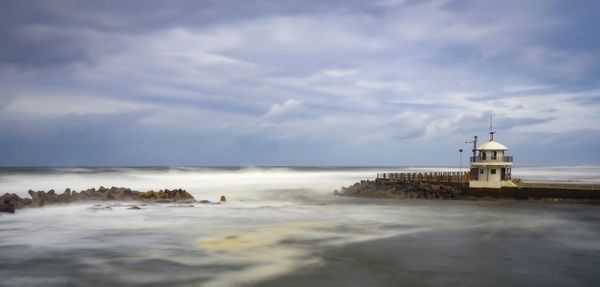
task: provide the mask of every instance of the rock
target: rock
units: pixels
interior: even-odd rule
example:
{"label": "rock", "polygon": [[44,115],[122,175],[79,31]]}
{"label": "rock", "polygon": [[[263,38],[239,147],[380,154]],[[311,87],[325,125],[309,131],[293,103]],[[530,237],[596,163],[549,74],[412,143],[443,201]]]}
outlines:
{"label": "rock", "polygon": [[112,207],[108,205],[94,205],[94,206],[87,208],[87,210],[94,211],[112,211]]}
{"label": "rock", "polygon": [[[52,188],[49,192],[28,190],[31,199],[24,199],[14,194],[6,194],[0,197],[0,212],[13,212],[17,209],[29,206],[34,207],[42,207],[48,204],[56,204],[67,203],[77,201],[149,201],[157,203],[170,203],[174,202],[181,203],[194,203],[195,201],[192,195],[182,189],[175,189],[171,190],[167,189],[157,192],[151,191],[145,192],[141,192],[122,187],[111,187],[110,189],[100,186],[98,189],[92,188],[78,192],[72,191],[68,188],[61,194],[57,194]],[[100,209],[107,209],[111,206],[107,208],[103,207]],[[97,209],[100,207],[95,207],[91,209]]]}
{"label": "rock", "polygon": [[31,204],[31,200],[29,199],[24,199],[15,194],[11,194],[7,193],[1,196],[0,197],[0,204],[13,206],[12,207],[15,209],[23,208],[24,207]]}
{"label": "rock", "polygon": [[176,207],[180,208],[185,207],[189,208],[190,207],[195,207],[194,205],[190,204],[178,204],[176,205],[172,205],[169,207]]}
{"label": "rock", "polygon": [[114,200],[123,201],[130,200],[134,199],[134,194],[132,190],[128,188],[120,187],[111,187],[110,190],[106,191],[106,197],[105,195],[106,200]]}
{"label": "rock", "polygon": [[137,206],[133,205],[135,206],[132,206],[126,209],[133,210],[141,210],[141,208]]}
{"label": "rock", "polygon": [[57,202],[62,203],[67,203],[71,202],[71,192],[69,188],[67,188],[62,194],[58,195],[57,196]]}
{"label": "rock", "polygon": [[16,209],[21,208],[27,205],[31,202],[26,200],[19,197],[18,195],[7,193],[1,196],[0,197],[0,212],[10,213],[14,213]]}
{"label": "rock", "polygon": [[43,207],[45,202],[44,199],[45,192],[41,191],[36,192],[32,190],[27,191],[32,198],[32,202],[31,205],[35,207]]}
{"label": "rock", "polygon": [[199,200],[201,201],[196,201],[196,203],[205,204],[219,205],[222,203],[220,202],[214,202],[207,200]]}
{"label": "rock", "polygon": [[15,211],[15,206],[12,204],[8,202],[2,201],[0,201],[0,212],[9,213],[14,213]]}
{"label": "rock", "polygon": [[221,195],[220,198],[220,202],[226,202],[227,201],[225,196],[223,195]]}
{"label": "rock", "polygon": [[391,198],[402,199],[411,198],[409,199],[421,198],[434,200],[435,199],[457,199],[462,193],[461,189],[456,187],[443,184],[409,181],[400,181],[392,183],[377,183],[373,181],[364,180],[347,187],[342,187],[339,191],[337,190],[333,193],[337,195],[379,198]]}
{"label": "rock", "polygon": [[73,191],[71,192],[70,193],[70,199],[73,203],[73,201],[77,201],[80,200],[80,195],[77,191]]}

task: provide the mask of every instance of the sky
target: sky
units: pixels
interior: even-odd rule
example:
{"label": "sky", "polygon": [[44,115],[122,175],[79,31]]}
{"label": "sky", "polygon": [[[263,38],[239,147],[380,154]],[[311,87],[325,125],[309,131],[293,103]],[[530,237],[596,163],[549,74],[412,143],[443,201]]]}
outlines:
{"label": "sky", "polygon": [[134,165],[200,166],[325,165],[460,165],[459,148],[465,148],[463,165],[470,150],[464,144],[475,135],[486,141],[490,115],[494,118],[495,139],[509,147],[516,165],[549,165],[600,164],[600,17],[600,1],[511,0],[495,1],[458,0],[292,1],[279,0],[265,1],[23,1],[3,0],[0,9],[0,166]]}

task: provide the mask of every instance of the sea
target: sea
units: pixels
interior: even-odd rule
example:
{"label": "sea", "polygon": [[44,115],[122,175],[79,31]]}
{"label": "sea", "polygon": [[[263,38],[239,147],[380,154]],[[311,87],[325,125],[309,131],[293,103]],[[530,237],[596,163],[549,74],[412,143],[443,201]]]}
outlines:
{"label": "sea", "polygon": [[[140,191],[183,188],[197,199],[217,202],[222,194],[227,200],[224,204],[174,203],[90,202],[22,209],[13,214],[0,214],[0,286],[196,286],[219,287],[246,286],[600,286],[600,206],[580,203],[505,200],[455,201],[373,199],[335,196],[333,191],[365,179],[373,179],[378,172],[459,171],[454,167],[110,167],[0,168],[0,193],[14,193],[27,198],[27,190],[80,190],[95,187],[128,187]],[[600,183],[600,166],[539,166],[513,168],[513,176],[527,181],[564,181],[584,183]]]}

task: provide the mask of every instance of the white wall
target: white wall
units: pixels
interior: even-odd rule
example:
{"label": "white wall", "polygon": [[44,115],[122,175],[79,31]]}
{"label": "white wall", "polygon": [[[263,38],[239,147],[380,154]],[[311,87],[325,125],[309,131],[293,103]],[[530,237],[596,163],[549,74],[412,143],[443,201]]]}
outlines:
{"label": "white wall", "polygon": [[[482,169],[484,170],[483,174],[479,173],[479,179],[475,181],[475,180],[470,181],[469,184],[470,187],[479,188],[499,188],[502,186],[501,173],[501,167],[479,167],[480,171]],[[491,174],[491,169],[496,169],[496,174]]]}

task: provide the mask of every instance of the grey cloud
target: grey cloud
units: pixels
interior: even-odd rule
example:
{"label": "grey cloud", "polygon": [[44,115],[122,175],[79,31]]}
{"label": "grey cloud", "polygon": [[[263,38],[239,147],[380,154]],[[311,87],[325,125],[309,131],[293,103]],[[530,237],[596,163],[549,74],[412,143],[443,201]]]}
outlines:
{"label": "grey cloud", "polygon": [[[0,10],[0,30],[6,39],[0,47],[0,110],[0,133],[7,136],[0,148],[1,164],[81,164],[90,163],[207,164],[380,163],[393,164],[408,160],[436,163],[440,155],[419,157],[415,153],[435,154],[442,147],[460,145],[467,136],[486,133],[489,111],[494,110],[500,137],[519,148],[521,133],[536,132],[547,138],[565,136],[573,130],[589,129],[592,134],[597,128],[597,108],[598,39],[593,37],[598,21],[591,11],[597,4],[536,1],[374,1],[264,1],[4,1]],[[563,152],[574,155],[573,148],[585,146],[597,138],[581,135]],[[283,104],[292,98],[302,105]],[[99,115],[93,109],[108,109]]]}
{"label": "grey cloud", "polygon": [[[64,63],[81,60],[92,60],[94,55],[89,55],[95,43],[90,43],[84,35],[88,33],[121,36],[146,34],[170,28],[185,27],[195,30],[203,30],[218,25],[280,15],[298,15],[306,13],[316,13],[346,9],[353,6],[351,2],[345,1],[268,1],[264,0],[252,1],[202,1],[180,0],[166,2],[162,1],[73,1],[69,0],[47,1],[27,1],[10,0],[2,2],[0,12],[0,31],[5,37],[4,43],[0,48],[0,61],[17,65],[26,65],[41,66]],[[24,34],[24,32],[37,28],[39,33]],[[55,32],[39,31],[45,29]]]}
{"label": "grey cloud", "polygon": [[0,111],[11,103],[13,97],[8,95],[3,95],[5,96],[0,97]]}
{"label": "grey cloud", "polygon": [[490,114],[493,118],[493,127],[495,131],[501,131],[505,134],[511,130],[511,129],[533,125],[547,123],[556,119],[553,117],[544,117],[540,118],[528,117],[515,117],[494,115],[489,111],[477,116],[465,116],[451,126],[458,128],[455,132],[468,135],[475,134],[481,134],[485,133],[489,130]]}
{"label": "grey cloud", "polygon": [[[378,138],[372,133],[366,134],[367,145],[348,144],[366,131],[357,124],[347,130],[329,130],[330,133],[341,133],[338,138],[323,139],[271,137],[273,130],[268,129],[244,135],[227,130],[221,131],[211,130],[196,132],[174,126],[145,125],[140,123],[140,119],[147,115],[141,114],[87,115],[83,116],[69,115],[55,120],[43,122],[33,121],[17,124],[4,121],[0,128],[3,138],[0,145],[3,155],[1,165],[87,165],[91,163],[103,165],[129,165],[133,163],[144,165],[211,165],[268,164],[283,165],[306,164],[371,164],[375,161],[380,164],[399,164],[405,161],[434,164],[454,162],[453,147],[461,145],[465,135],[458,134],[445,139],[404,141],[412,138],[414,133],[420,130],[420,126],[397,126],[393,128],[411,130],[402,137],[394,137],[392,142]],[[499,136],[502,143],[507,144],[521,164],[573,162],[595,162],[599,160],[597,153],[580,153],[581,149],[593,151],[600,137],[598,131],[576,131],[564,134],[512,134],[503,130]],[[359,128],[354,133],[351,128]],[[23,130],[36,132],[32,134]],[[393,131],[384,129],[386,133]]]}
{"label": "grey cloud", "polygon": [[563,164],[597,164],[600,160],[600,153],[598,153],[598,144],[600,141],[600,132],[593,130],[580,129],[558,134],[544,133],[533,133],[523,134],[513,137],[512,148],[512,152],[516,158],[520,158],[520,165],[533,164],[542,164],[547,162],[551,162]]}
{"label": "grey cloud", "polygon": [[536,118],[526,117],[521,118],[503,118],[495,122],[496,129],[507,130],[517,127],[547,123],[556,119],[553,117]]}
{"label": "grey cloud", "polygon": [[599,91],[594,94],[596,95],[590,94],[592,95],[582,95],[574,96],[572,99],[573,101],[578,103],[582,105],[599,105],[600,103],[600,91]]}

